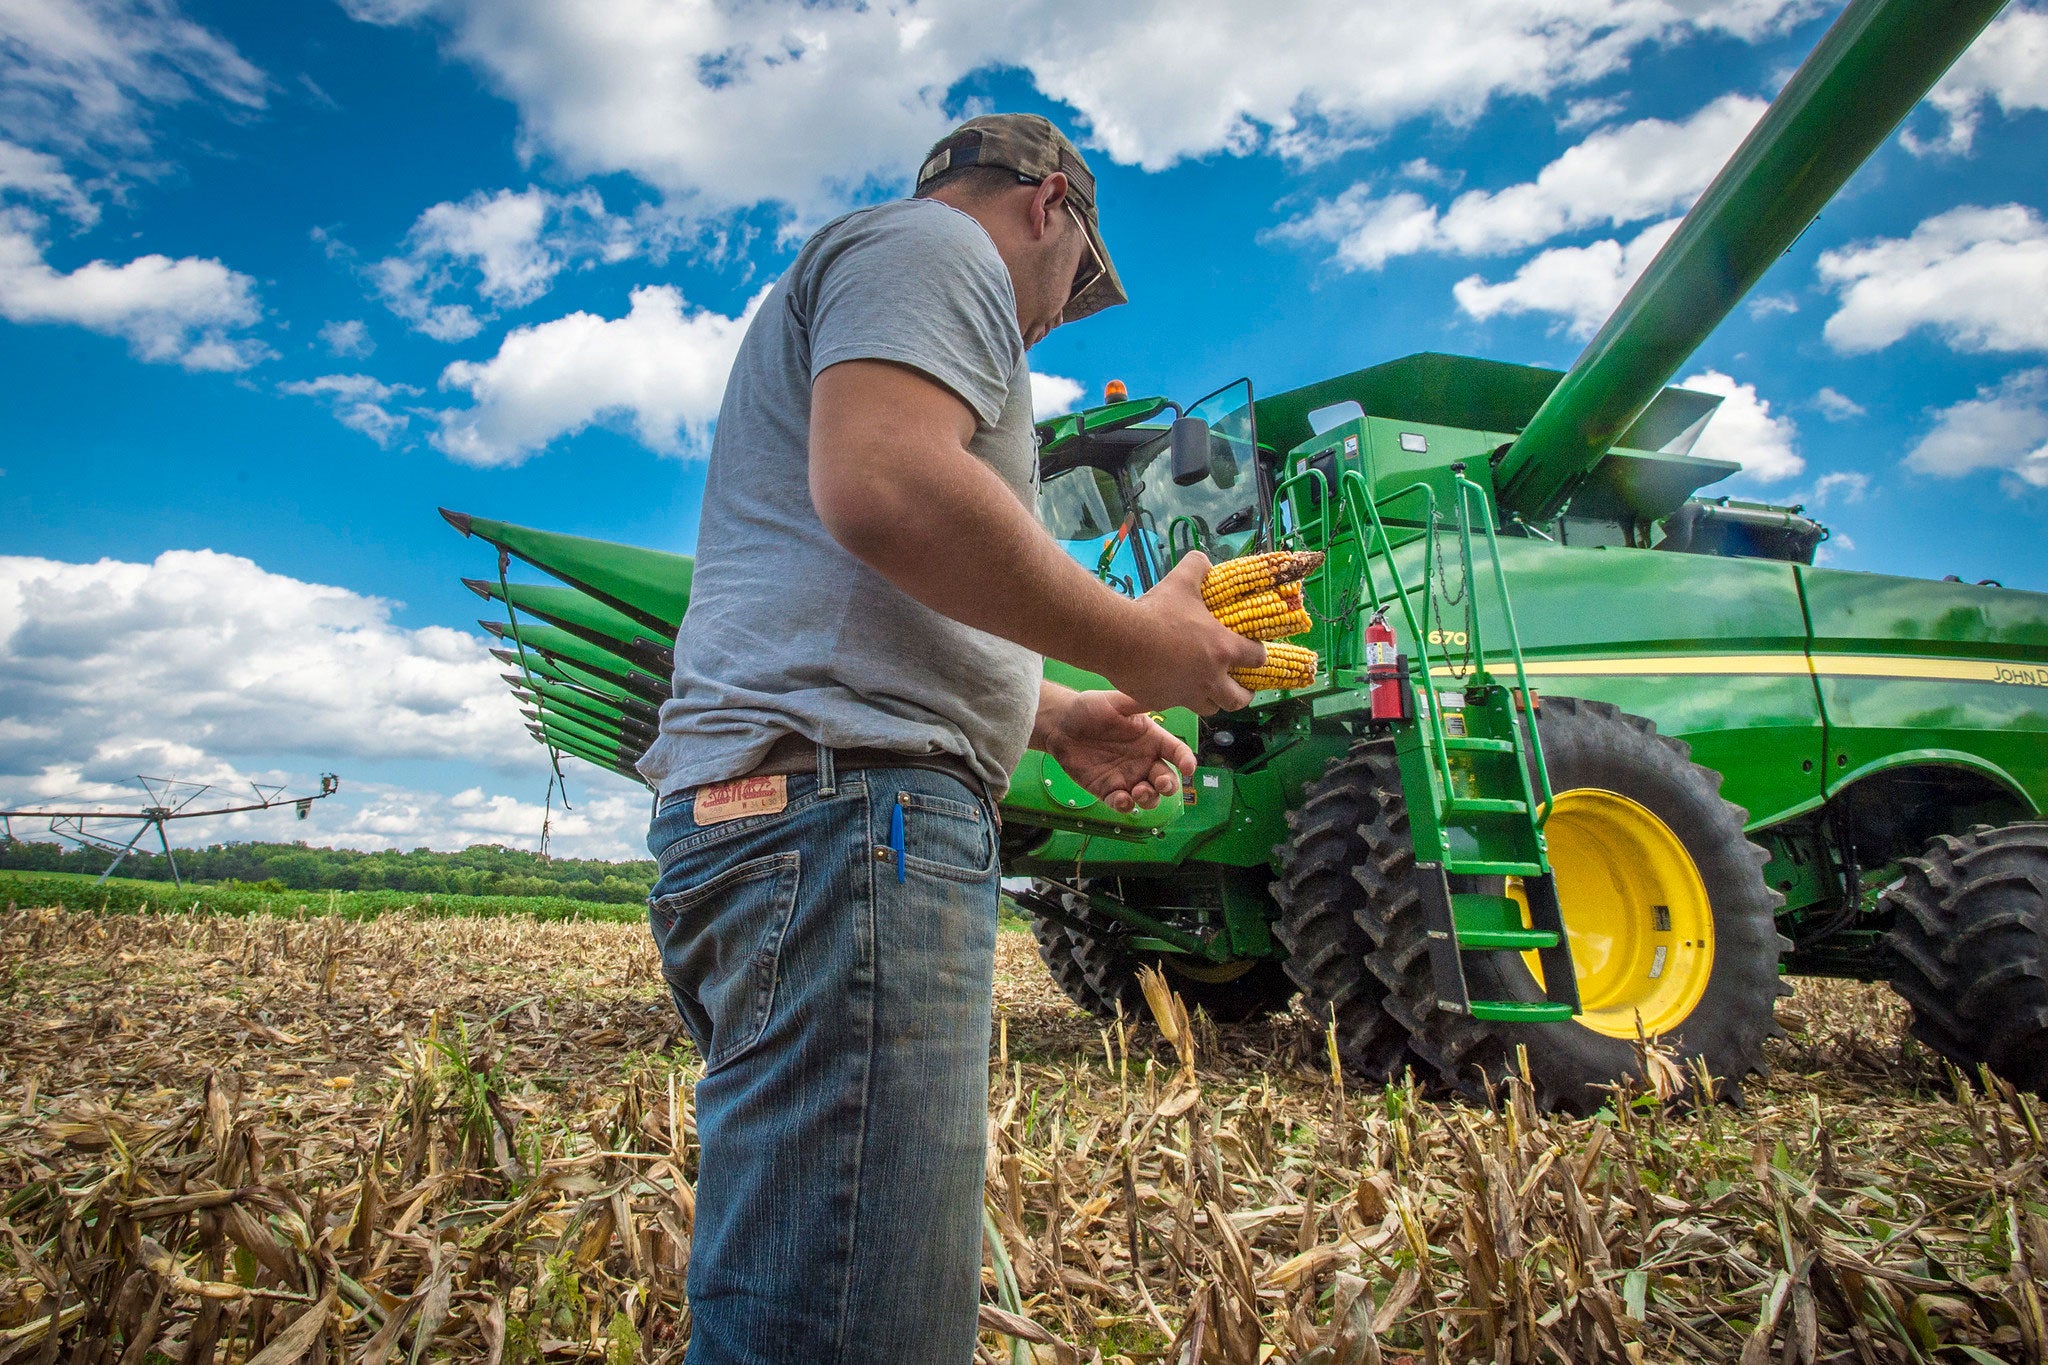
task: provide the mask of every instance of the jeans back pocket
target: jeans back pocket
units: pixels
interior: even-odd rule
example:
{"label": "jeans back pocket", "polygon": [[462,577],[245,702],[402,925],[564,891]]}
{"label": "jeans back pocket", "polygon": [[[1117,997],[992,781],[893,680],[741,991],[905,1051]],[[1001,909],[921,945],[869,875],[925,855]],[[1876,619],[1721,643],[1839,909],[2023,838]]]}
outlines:
{"label": "jeans back pocket", "polygon": [[797,902],[801,856],[792,850],[737,863],[689,889],[651,900],[648,912],[666,980],[686,1021],[710,1034],[697,1039],[708,1071],[727,1063],[752,1046],[764,1032],[773,1006],[782,944]]}
{"label": "jeans back pocket", "polygon": [[957,880],[980,880],[994,872],[997,848],[993,823],[979,802],[964,801],[913,790],[902,790],[894,797],[904,814],[906,867]]}

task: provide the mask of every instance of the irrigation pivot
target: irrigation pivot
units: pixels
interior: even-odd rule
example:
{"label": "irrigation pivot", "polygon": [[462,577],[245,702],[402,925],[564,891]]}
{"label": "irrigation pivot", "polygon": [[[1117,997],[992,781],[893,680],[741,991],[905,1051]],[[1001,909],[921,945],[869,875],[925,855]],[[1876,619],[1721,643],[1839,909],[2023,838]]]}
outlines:
{"label": "irrigation pivot", "polygon": [[[177,886],[183,884],[166,834],[170,821],[197,819],[293,806],[299,819],[307,819],[313,802],[336,793],[340,780],[332,773],[320,775],[318,792],[293,796],[285,784],[248,783],[251,795],[246,799],[230,788],[215,784],[137,775],[147,803],[136,809],[0,809],[0,843],[14,839],[12,824],[15,819],[46,820],[49,833],[83,848],[98,848],[114,856],[95,884],[104,882],[153,828]],[[132,825],[134,831],[123,841],[118,835]]]}

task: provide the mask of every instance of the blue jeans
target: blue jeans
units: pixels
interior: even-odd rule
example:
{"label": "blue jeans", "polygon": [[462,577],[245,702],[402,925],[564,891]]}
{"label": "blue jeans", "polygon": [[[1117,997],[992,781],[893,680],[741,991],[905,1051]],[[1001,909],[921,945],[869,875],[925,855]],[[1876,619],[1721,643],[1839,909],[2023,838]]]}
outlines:
{"label": "blue jeans", "polygon": [[[963,1365],[973,1357],[979,1301],[991,997],[999,883],[997,824],[982,796],[948,775],[923,769],[866,769],[834,774],[827,760],[818,774],[789,776],[785,810],[697,826],[690,792],[672,795],[656,815],[647,841],[661,868],[648,913],[667,984],[706,1065],[695,1095],[701,1157],[687,1289],[691,1308],[690,1365],[775,1362]],[[893,811],[904,811],[903,877],[889,845]]]}

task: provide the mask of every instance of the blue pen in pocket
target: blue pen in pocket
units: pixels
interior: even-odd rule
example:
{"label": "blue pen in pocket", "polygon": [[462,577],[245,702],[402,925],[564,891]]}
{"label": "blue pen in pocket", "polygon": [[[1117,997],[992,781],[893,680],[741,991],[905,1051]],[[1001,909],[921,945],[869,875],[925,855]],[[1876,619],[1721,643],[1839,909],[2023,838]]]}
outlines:
{"label": "blue pen in pocket", "polygon": [[905,883],[907,875],[905,862],[906,848],[906,837],[904,807],[900,797],[898,803],[892,808],[889,839],[891,848],[895,855],[896,877],[899,884]]}

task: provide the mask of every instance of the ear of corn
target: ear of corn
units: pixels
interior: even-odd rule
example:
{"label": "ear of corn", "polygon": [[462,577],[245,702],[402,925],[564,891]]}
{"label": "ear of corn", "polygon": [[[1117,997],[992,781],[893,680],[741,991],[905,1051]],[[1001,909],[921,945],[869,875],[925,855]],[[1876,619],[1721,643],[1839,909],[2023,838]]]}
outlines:
{"label": "ear of corn", "polygon": [[1231,670],[1231,678],[1253,691],[1302,688],[1312,684],[1316,676],[1318,660],[1314,650],[1276,640],[1266,644],[1266,661],[1259,668]]}
{"label": "ear of corn", "polygon": [[1212,567],[1204,577],[1202,589],[1204,604],[1214,611],[1221,605],[1246,594],[1298,583],[1320,566],[1324,559],[1323,552],[1274,551],[1230,560]]}
{"label": "ear of corn", "polygon": [[1278,642],[1310,631],[1313,623],[1305,608],[1301,580],[1320,566],[1324,557],[1320,552],[1278,551],[1227,561],[1211,568],[1202,581],[1203,602],[1223,625],[1246,637],[1268,642],[1266,662],[1256,668],[1233,670],[1231,676],[1241,684],[1255,690],[1304,687],[1312,684],[1319,664],[1315,652],[1300,646]]}
{"label": "ear of corn", "polygon": [[1232,600],[1211,610],[1218,620],[1238,633],[1257,639],[1279,639],[1303,633],[1311,628],[1312,622],[1302,605],[1298,588],[1290,599],[1282,590],[1263,589]]}

